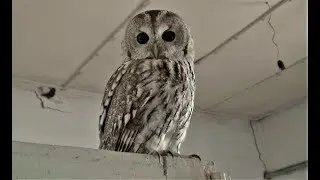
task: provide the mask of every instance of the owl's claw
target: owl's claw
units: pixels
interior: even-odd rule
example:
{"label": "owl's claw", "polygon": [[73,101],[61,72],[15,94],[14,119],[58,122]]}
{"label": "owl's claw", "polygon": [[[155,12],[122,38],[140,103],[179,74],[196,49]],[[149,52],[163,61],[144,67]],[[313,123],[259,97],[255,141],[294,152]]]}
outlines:
{"label": "owl's claw", "polygon": [[191,154],[190,156],[189,154],[189,158],[195,158],[199,159],[200,162],[201,160],[201,159],[199,155],[195,154]]}
{"label": "owl's claw", "polygon": [[172,152],[167,150],[168,151],[161,151],[160,154],[164,156],[168,156],[169,153],[172,157],[180,157],[180,154]]}
{"label": "owl's claw", "polygon": [[166,155],[170,154],[172,157],[173,159],[174,155],[171,151],[170,151],[165,152],[168,153]]}
{"label": "owl's claw", "polygon": [[159,158],[159,164],[161,161],[161,154],[160,153],[156,151],[151,151],[153,152],[148,153],[153,156],[157,156],[158,160]]}
{"label": "owl's claw", "polygon": [[149,155],[157,156],[159,159],[160,162],[161,157],[164,157],[169,155],[169,153],[172,158],[177,157],[181,157],[179,158],[183,157],[179,154],[171,151],[154,151],[148,154],[151,154]]}
{"label": "owl's claw", "polygon": [[157,156],[159,160],[159,162],[161,161],[161,157],[168,156],[170,154],[171,157],[173,158],[177,157],[181,158],[185,157],[186,159],[186,157],[189,158],[195,158],[199,160],[200,162],[201,160],[200,156],[196,154],[192,154],[187,156],[184,156],[174,152],[166,150],[167,151],[154,151],[148,154],[155,156]]}

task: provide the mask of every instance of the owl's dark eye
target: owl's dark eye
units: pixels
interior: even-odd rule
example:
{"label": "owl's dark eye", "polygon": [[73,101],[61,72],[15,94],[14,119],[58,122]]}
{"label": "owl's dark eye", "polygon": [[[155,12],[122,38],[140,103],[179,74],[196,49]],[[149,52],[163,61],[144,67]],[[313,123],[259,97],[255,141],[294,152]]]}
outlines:
{"label": "owl's dark eye", "polygon": [[175,33],[171,31],[165,31],[162,35],[162,39],[165,41],[170,42],[174,40],[175,38]]}
{"label": "owl's dark eye", "polygon": [[143,32],[139,33],[137,36],[137,40],[139,44],[146,44],[148,42],[149,38],[147,34]]}

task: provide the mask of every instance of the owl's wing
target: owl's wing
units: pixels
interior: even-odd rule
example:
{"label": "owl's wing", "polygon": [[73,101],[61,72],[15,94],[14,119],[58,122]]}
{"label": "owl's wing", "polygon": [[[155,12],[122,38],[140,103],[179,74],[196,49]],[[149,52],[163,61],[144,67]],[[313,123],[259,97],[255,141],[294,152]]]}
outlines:
{"label": "owl's wing", "polygon": [[[179,108],[168,106],[170,99],[175,100],[178,96],[177,91],[181,92],[184,87],[176,86],[180,83],[176,81],[182,78],[180,70],[170,62],[159,60],[155,61],[151,60],[139,60],[133,62],[129,65],[122,65],[108,83],[104,99],[105,104],[100,123],[100,149],[104,149],[127,152],[131,151],[137,141],[142,144],[147,138],[151,138],[151,134],[162,134],[155,131],[165,131],[171,122],[164,121],[176,115]],[[125,71],[123,74],[119,73]],[[122,76],[119,78],[115,77]]]}
{"label": "owl's wing", "polygon": [[[99,117],[99,134],[100,140],[101,140],[103,133],[104,135],[105,127],[107,122],[108,117],[107,117],[112,100],[113,100],[114,94],[120,82],[120,81],[125,74],[127,70],[130,63],[130,61],[126,61],[128,62],[124,62],[113,74],[110,78],[106,86],[102,102],[101,106],[102,108],[102,112],[100,116]],[[100,145],[101,147],[101,142]]]}

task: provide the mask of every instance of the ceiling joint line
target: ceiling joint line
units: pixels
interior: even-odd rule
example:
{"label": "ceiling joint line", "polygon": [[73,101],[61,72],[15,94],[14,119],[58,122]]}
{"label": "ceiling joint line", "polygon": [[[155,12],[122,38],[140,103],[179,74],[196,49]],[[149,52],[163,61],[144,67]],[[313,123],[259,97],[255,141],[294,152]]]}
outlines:
{"label": "ceiling joint line", "polygon": [[215,104],[210,108],[206,108],[208,109],[212,109],[216,108],[220,105],[237,96],[242,94],[247,91],[255,87],[260,85],[270,79],[279,75],[280,75],[280,73],[284,72],[293,67],[301,63],[305,62],[308,58],[307,56],[296,61],[290,65],[284,70],[280,72],[278,72],[270,76],[269,76],[258,82],[240,91],[235,93],[219,102]]}
{"label": "ceiling joint line", "polygon": [[288,102],[278,106],[274,108],[263,113],[260,113],[262,114],[251,118],[250,120],[253,121],[262,122],[260,121],[267,119],[265,118],[270,118],[284,111],[289,110],[299,105],[305,103],[307,99],[307,95],[305,95],[298,98],[296,98]]}
{"label": "ceiling joint line", "polygon": [[246,32],[255,25],[262,20],[264,20],[265,17],[278,8],[287,2],[292,0],[280,0],[274,5],[251,22],[239,31],[234,34],[228,38],[227,39],[212,50],[206,54],[196,60],[195,61],[195,65],[199,64],[205,59],[213,54],[217,54],[219,50],[220,50],[228,44],[234,40],[237,40],[239,36],[245,33]]}
{"label": "ceiling joint line", "polygon": [[136,7],[112,32],[95,48],[92,53],[90,53],[84,61],[80,63],[78,67],[75,70],[60,87],[64,88],[71,83],[70,82],[76,78],[77,76],[81,74],[81,72],[85,66],[89,64],[90,61],[94,59],[95,55],[96,57],[98,53],[109,41],[112,41],[115,35],[123,28],[127,21],[131,18],[138,12],[148,5],[149,4],[151,0],[142,0]]}
{"label": "ceiling joint line", "polygon": [[251,118],[248,115],[244,114],[236,113],[232,113],[220,111],[212,111],[203,109],[199,107],[195,106],[194,111],[195,112],[204,114],[209,115],[215,118],[219,118],[234,119],[234,118],[239,119],[246,119]]}
{"label": "ceiling joint line", "polygon": [[[249,123],[252,134],[254,140],[254,144],[258,154],[258,157],[263,166],[264,170],[264,177],[268,172],[268,168],[267,170],[266,162],[263,160],[262,155],[263,155],[261,151],[260,150],[259,146],[257,142],[257,138],[256,133],[254,129],[253,123],[257,124],[264,120],[265,120],[273,116],[277,113],[283,112],[281,111],[274,112],[276,111],[272,110],[272,112],[273,113],[266,113],[254,119],[249,120]],[[303,98],[299,98],[295,100],[290,103],[286,104],[282,110],[285,110],[290,109],[297,105],[302,104],[306,98],[306,96],[301,97]],[[275,109],[277,109],[276,107]]]}
{"label": "ceiling joint line", "polygon": [[250,119],[249,124],[252,132],[253,140],[254,138],[254,143],[256,150],[258,154],[258,157],[263,166],[265,172],[266,171],[268,170],[265,162],[262,158],[262,154],[258,145],[256,134],[253,126],[253,121],[251,120]]}

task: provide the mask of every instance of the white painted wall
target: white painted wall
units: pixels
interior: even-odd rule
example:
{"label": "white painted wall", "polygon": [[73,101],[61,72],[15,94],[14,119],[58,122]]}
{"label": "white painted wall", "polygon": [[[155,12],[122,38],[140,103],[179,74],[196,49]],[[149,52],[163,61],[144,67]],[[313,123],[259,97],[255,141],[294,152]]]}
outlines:
{"label": "white painted wall", "polygon": [[261,176],[263,171],[262,165],[258,159],[258,155],[254,145],[252,136],[247,121],[239,120],[232,120],[218,121],[207,115],[199,113],[194,113],[189,131],[187,135],[186,141],[182,146],[182,153],[188,153],[197,152],[205,159],[213,160],[216,164],[219,171],[223,171],[229,174],[234,179],[254,179]]}
{"label": "white painted wall", "polygon": [[[23,86],[16,86],[12,88],[13,124],[12,139],[18,141],[71,146],[92,148],[96,149],[98,145],[98,115],[100,112],[100,105],[101,95],[77,92],[73,93],[73,98],[65,101],[68,105],[73,113],[64,113],[40,108],[40,102],[36,97],[34,93],[29,91]],[[187,135],[187,140],[182,146],[181,153],[198,153],[203,159],[212,160],[216,163],[217,170],[228,173],[234,179],[256,179],[262,176],[262,166],[257,157],[257,154],[249,127],[248,122],[240,120],[233,120],[217,121],[210,116],[200,113],[194,113],[192,120],[191,127]]]}
{"label": "white painted wall", "polygon": [[[261,121],[260,123],[256,124],[255,128],[257,132],[257,136],[261,153],[262,153],[262,158],[265,162],[268,170],[272,170],[277,169],[306,160],[308,159],[307,154],[307,102],[303,101],[302,103],[293,107],[274,116]],[[306,179],[307,170],[301,170],[303,171],[296,172],[290,175],[277,178],[278,179],[288,179],[301,180]]]}

